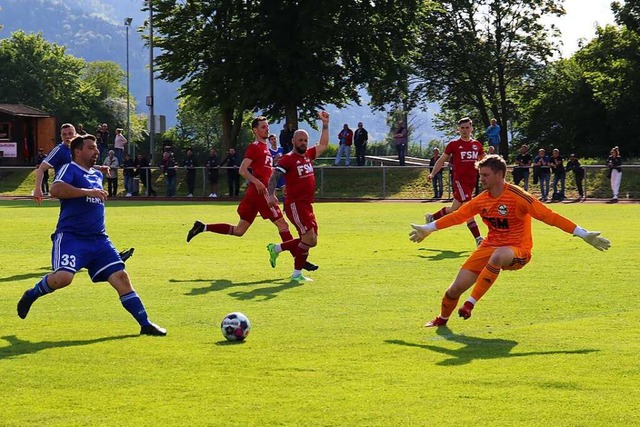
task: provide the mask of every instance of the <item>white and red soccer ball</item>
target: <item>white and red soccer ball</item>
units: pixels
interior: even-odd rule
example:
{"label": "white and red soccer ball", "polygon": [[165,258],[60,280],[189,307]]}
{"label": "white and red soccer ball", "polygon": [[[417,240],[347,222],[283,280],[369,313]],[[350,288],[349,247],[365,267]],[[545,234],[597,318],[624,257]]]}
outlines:
{"label": "white and red soccer ball", "polygon": [[222,333],[225,338],[230,341],[243,341],[250,332],[251,326],[249,319],[242,312],[232,312],[234,313],[227,314],[222,321],[221,328]]}

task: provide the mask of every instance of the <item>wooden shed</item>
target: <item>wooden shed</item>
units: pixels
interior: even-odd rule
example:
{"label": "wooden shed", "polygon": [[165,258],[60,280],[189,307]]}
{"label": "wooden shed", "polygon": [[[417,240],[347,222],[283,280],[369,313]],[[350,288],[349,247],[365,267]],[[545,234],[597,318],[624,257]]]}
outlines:
{"label": "wooden shed", "polygon": [[40,147],[47,153],[56,145],[56,119],[48,113],[22,104],[0,104],[0,162],[5,166],[32,165]]}

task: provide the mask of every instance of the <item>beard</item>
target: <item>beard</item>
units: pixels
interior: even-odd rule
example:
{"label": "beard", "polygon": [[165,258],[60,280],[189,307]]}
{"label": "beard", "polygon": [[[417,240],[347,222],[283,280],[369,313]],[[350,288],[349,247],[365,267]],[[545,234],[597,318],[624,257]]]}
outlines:
{"label": "beard", "polygon": [[297,153],[302,155],[306,153],[307,148],[305,144],[304,146],[297,146],[296,145],[295,150]]}

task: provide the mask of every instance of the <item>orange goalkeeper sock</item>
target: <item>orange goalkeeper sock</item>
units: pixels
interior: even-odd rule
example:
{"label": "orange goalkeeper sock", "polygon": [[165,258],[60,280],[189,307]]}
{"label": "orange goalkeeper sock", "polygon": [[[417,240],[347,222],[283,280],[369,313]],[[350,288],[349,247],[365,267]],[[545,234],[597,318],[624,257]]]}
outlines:
{"label": "orange goalkeeper sock", "polygon": [[449,297],[448,292],[445,293],[442,299],[441,308],[441,312],[440,317],[444,319],[448,319],[457,306],[459,298],[453,298]]}
{"label": "orange goalkeeper sock", "polygon": [[474,286],[470,296],[477,301],[481,299],[484,294],[486,293],[496,280],[500,272],[500,268],[490,264],[487,264],[485,268],[481,272],[477,278]]}

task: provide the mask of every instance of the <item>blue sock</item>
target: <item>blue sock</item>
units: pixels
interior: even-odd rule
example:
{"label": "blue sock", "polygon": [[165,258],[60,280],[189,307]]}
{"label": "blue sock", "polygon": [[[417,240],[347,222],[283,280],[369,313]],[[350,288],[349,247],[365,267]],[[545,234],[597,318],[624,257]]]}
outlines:
{"label": "blue sock", "polygon": [[44,295],[54,292],[54,289],[52,289],[48,286],[47,279],[48,275],[46,275],[31,289],[27,290],[27,294],[34,302],[38,298]]}
{"label": "blue sock", "polygon": [[150,324],[147,315],[146,311],[143,304],[141,300],[135,291],[129,293],[121,296],[120,300],[123,306],[136,320],[141,326],[146,326]]}

